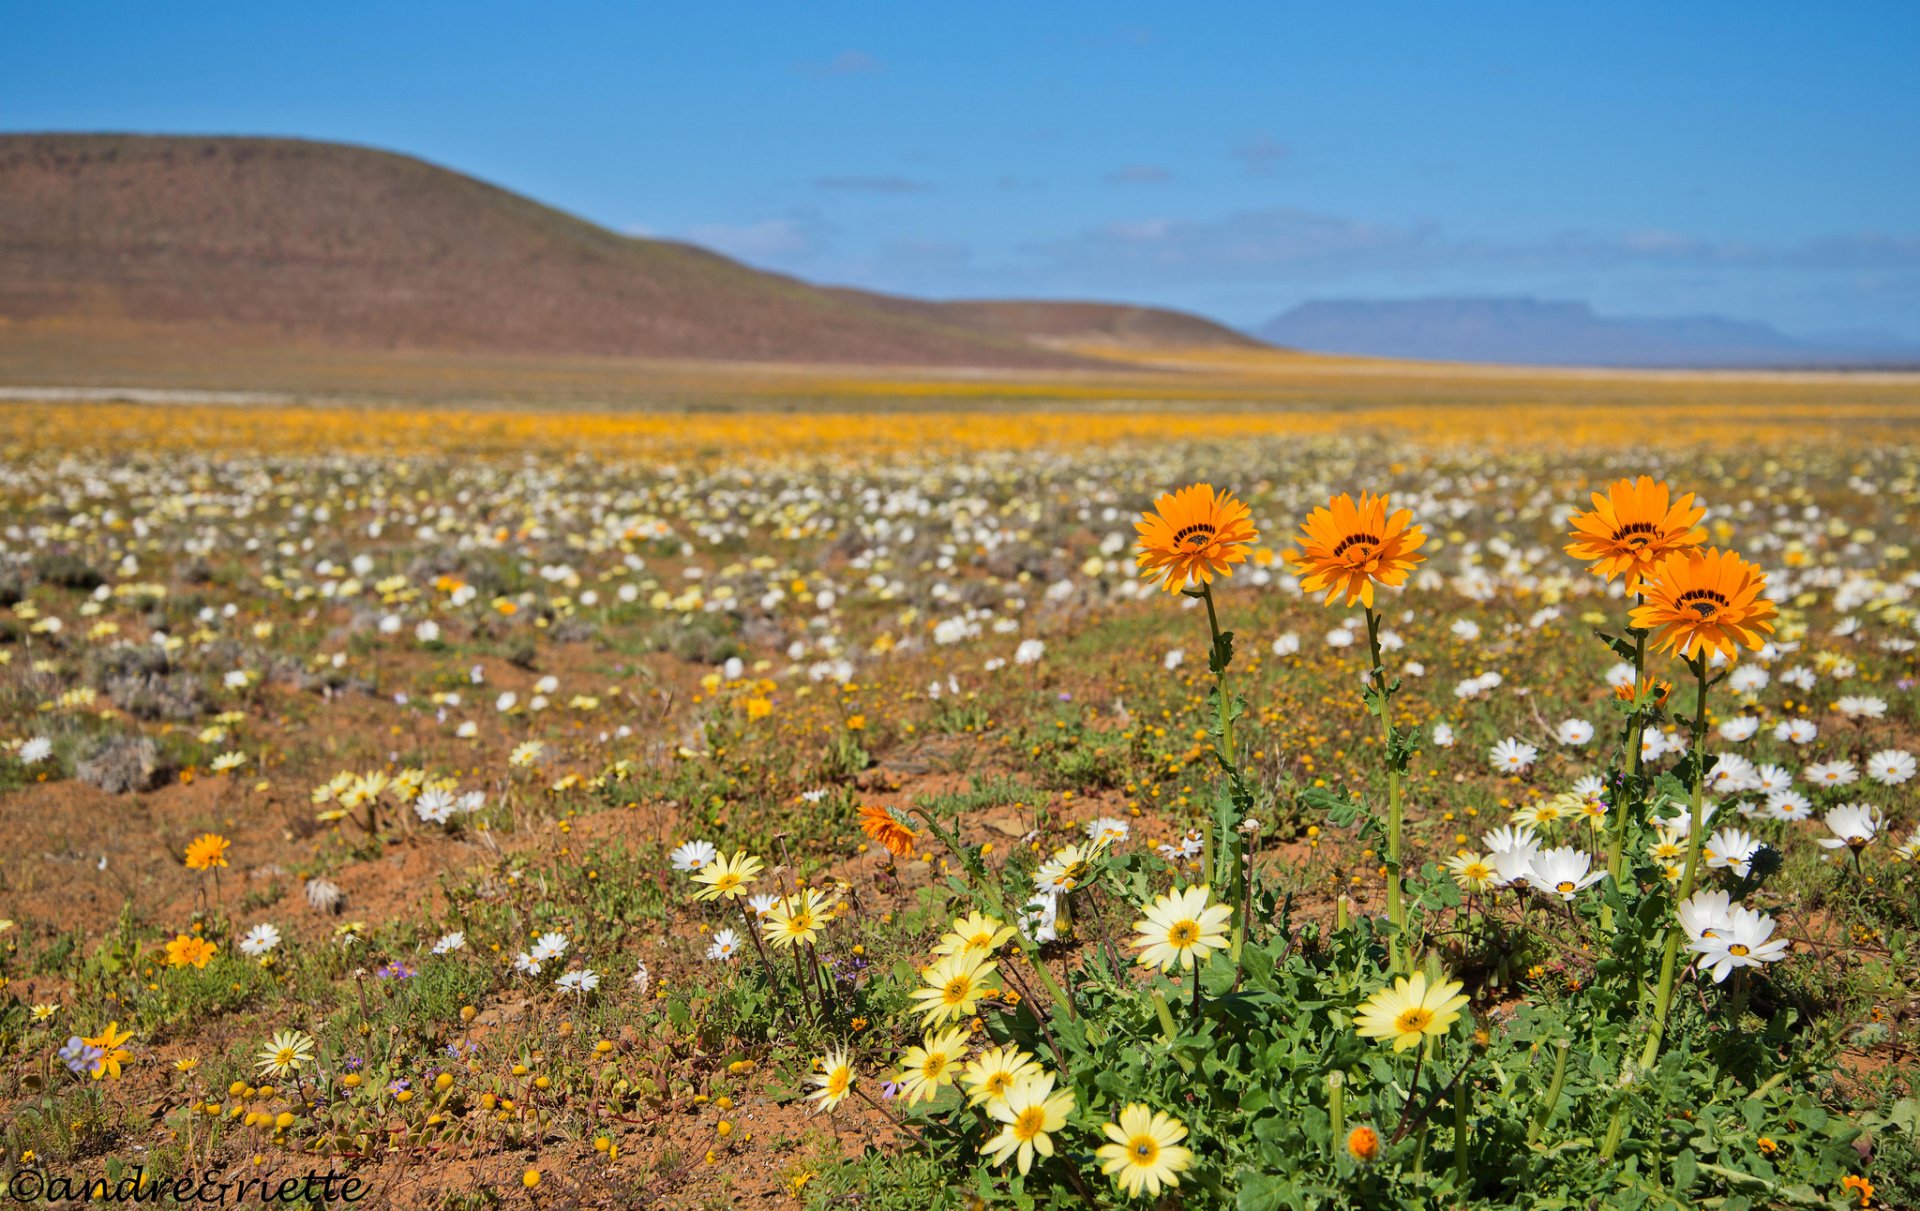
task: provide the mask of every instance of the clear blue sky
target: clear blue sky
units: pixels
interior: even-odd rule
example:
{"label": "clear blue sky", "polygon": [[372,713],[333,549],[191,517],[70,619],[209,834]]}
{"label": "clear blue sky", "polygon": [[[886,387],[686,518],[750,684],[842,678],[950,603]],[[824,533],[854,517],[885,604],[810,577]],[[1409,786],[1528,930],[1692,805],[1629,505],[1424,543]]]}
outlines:
{"label": "clear blue sky", "polygon": [[507,6],[484,3],[37,4],[8,0],[0,43],[0,129],[260,133],[357,142],[421,155],[628,232],[687,238],[799,276],[935,296],[1029,295],[1121,298],[1183,306],[1248,325],[1307,298],[1512,294],[1587,299],[1604,311],[1655,315],[1707,311],[1772,321],[1792,331],[1874,327],[1920,336],[1920,3],[1431,3],[997,4],[708,3]]}

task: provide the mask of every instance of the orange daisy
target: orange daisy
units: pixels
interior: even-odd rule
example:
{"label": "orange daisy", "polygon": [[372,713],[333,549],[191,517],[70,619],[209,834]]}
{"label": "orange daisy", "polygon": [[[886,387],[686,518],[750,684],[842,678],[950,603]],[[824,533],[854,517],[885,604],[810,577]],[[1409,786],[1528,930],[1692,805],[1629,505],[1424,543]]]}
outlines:
{"label": "orange daisy", "polygon": [[1707,647],[1733,660],[1741,646],[1758,651],[1774,628],[1772,622],[1778,611],[1764,595],[1767,580],[1757,565],[1745,561],[1736,553],[1715,548],[1703,552],[1683,551],[1669,555],[1650,570],[1640,587],[1645,603],[1632,610],[1631,625],[1653,632],[1655,650],[1673,651],[1688,660]]}
{"label": "orange daisy", "polygon": [[1136,525],[1138,536],[1137,565],[1148,579],[1164,578],[1163,588],[1170,593],[1178,592],[1190,582],[1209,584],[1215,575],[1231,576],[1231,565],[1247,560],[1249,546],[1258,539],[1248,507],[1229,492],[1217,492],[1210,484],[1201,483],[1157,497],[1153,510],[1143,513]]}
{"label": "orange daisy", "polygon": [[914,830],[897,819],[886,807],[870,806],[861,806],[858,814],[861,829],[874,841],[896,856],[905,858],[912,855],[916,834]]}
{"label": "orange daisy", "polygon": [[165,951],[169,964],[176,967],[189,966],[204,969],[216,952],[216,947],[208,941],[185,934],[180,934],[166,944]]}
{"label": "orange daisy", "polygon": [[1662,558],[1676,551],[1699,547],[1708,537],[1698,524],[1707,510],[1694,506],[1695,495],[1689,492],[1673,502],[1668,484],[1643,475],[1636,480],[1622,479],[1611,484],[1606,494],[1592,493],[1593,510],[1572,516],[1571,542],[1565,549],[1570,556],[1590,562],[1590,571],[1609,580],[1624,574],[1627,593],[1638,592],[1641,581]]}
{"label": "orange daisy", "polygon": [[1665,707],[1674,685],[1669,681],[1657,679],[1649,674],[1639,684],[1637,688],[1631,683],[1614,687],[1615,698],[1630,703],[1657,690],[1657,694],[1651,701],[1651,705],[1656,708]]}
{"label": "orange daisy", "polygon": [[186,847],[184,858],[185,864],[188,868],[199,871],[205,871],[215,867],[227,867],[228,863],[225,854],[231,843],[219,834],[208,833],[198,837]]}
{"label": "orange daisy", "polygon": [[1411,509],[1388,514],[1388,496],[1362,493],[1358,502],[1345,493],[1331,498],[1327,506],[1314,509],[1302,526],[1298,550],[1286,553],[1308,594],[1326,590],[1325,604],[1344,593],[1347,607],[1360,600],[1369,610],[1373,606],[1375,582],[1393,587],[1402,586],[1412,568],[1426,557],[1414,553],[1427,539],[1421,527],[1412,523]]}

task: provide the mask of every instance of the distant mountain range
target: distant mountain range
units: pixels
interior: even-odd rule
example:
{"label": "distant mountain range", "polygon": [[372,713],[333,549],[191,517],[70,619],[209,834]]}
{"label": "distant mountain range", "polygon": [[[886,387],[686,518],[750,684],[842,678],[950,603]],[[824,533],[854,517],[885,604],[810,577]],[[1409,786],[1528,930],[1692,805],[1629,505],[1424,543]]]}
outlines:
{"label": "distant mountain range", "polygon": [[625,236],[481,181],[407,156],[339,144],[270,138],[51,134],[0,136],[0,323],[103,338],[143,332],[192,349],[246,343],[318,349],[436,350],[507,354],[1047,370],[1109,369],[1114,363],[1070,346],[1255,346],[1250,337],[1201,317],[1158,308],[1118,304],[993,301],[931,302],[821,286],[756,269],[687,243]]}
{"label": "distant mountain range", "polygon": [[1584,302],[1548,301],[1522,297],[1310,301],[1280,315],[1255,330],[1255,335],[1273,343],[1317,352],[1427,360],[1594,367],[1726,367],[1765,368],[1912,367],[1920,364],[1920,345],[1879,333],[1839,333],[1818,337],[1792,337],[1767,324],[1706,315],[1661,318],[1599,316]]}

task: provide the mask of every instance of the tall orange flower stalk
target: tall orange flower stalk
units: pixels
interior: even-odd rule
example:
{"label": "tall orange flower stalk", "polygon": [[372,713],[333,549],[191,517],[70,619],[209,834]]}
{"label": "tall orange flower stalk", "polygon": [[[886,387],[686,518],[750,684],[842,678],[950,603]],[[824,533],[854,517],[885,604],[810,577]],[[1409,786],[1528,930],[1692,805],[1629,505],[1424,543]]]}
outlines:
{"label": "tall orange flower stalk", "polygon": [[1360,603],[1365,611],[1371,659],[1365,700],[1380,723],[1388,783],[1388,915],[1395,932],[1389,948],[1391,970],[1401,973],[1409,969],[1405,934],[1406,918],[1401,870],[1403,843],[1403,778],[1415,749],[1412,734],[1397,733],[1391,722],[1390,701],[1400,681],[1387,682],[1380,642],[1381,615],[1375,608],[1375,586],[1400,587],[1424,556],[1417,552],[1427,539],[1422,527],[1413,522],[1411,510],[1389,511],[1389,497],[1363,492],[1357,501],[1348,493],[1332,497],[1326,506],[1314,509],[1302,524],[1297,550],[1287,554],[1306,593],[1325,592],[1325,605],[1344,595],[1345,606]]}
{"label": "tall orange flower stalk", "polygon": [[[1659,563],[1674,553],[1696,550],[1708,535],[1699,524],[1706,512],[1690,491],[1675,499],[1668,483],[1644,476],[1614,481],[1605,492],[1591,493],[1592,509],[1572,515],[1567,554],[1588,562],[1590,572],[1609,581],[1623,577],[1625,591],[1641,603],[1644,580]],[[1608,872],[1617,885],[1622,876],[1629,814],[1637,820],[1644,816],[1645,794],[1641,745],[1647,720],[1666,699],[1662,693],[1656,703],[1645,670],[1648,633],[1629,618],[1630,645],[1615,643],[1618,652],[1632,661],[1635,692],[1627,698],[1629,705],[1623,766],[1632,773],[1609,819]],[[1602,910],[1610,924],[1611,910]]]}
{"label": "tall orange flower stalk", "polygon": [[[1758,651],[1774,628],[1775,606],[1765,595],[1767,579],[1758,567],[1734,553],[1711,549],[1701,552],[1680,551],[1668,555],[1649,571],[1642,587],[1642,603],[1632,614],[1633,625],[1651,636],[1656,652],[1671,652],[1686,662],[1695,675],[1697,692],[1693,725],[1693,773],[1687,853],[1674,904],[1686,902],[1695,889],[1703,842],[1703,790],[1708,762],[1706,716],[1709,652],[1735,660],[1742,648]],[[1640,1061],[1644,1069],[1658,1059],[1671,998],[1681,929],[1675,920],[1667,928],[1651,1031]]]}
{"label": "tall orange flower stalk", "polygon": [[1231,577],[1234,565],[1245,562],[1258,535],[1246,503],[1201,482],[1158,497],[1137,523],[1137,565],[1148,579],[1160,580],[1167,593],[1182,592],[1205,603],[1210,634],[1209,669],[1217,678],[1214,694],[1216,751],[1227,777],[1232,820],[1217,812],[1203,823],[1203,882],[1216,882],[1215,833],[1222,834],[1233,870],[1224,884],[1229,904],[1238,897],[1244,908],[1237,916],[1231,953],[1237,963],[1244,943],[1246,903],[1251,893],[1251,874],[1245,870],[1245,839],[1236,826],[1253,804],[1253,795],[1238,765],[1234,741],[1234,720],[1245,710],[1243,701],[1229,697],[1228,670],[1233,654],[1233,633],[1220,628],[1212,587],[1215,576]]}
{"label": "tall orange flower stalk", "polygon": [[[196,838],[187,845],[182,859],[189,869],[204,873],[211,873],[215,884],[215,900],[223,904],[224,898],[220,891],[219,870],[229,865],[226,855],[231,843],[220,834],[206,833]],[[198,890],[204,905],[204,884]]]}

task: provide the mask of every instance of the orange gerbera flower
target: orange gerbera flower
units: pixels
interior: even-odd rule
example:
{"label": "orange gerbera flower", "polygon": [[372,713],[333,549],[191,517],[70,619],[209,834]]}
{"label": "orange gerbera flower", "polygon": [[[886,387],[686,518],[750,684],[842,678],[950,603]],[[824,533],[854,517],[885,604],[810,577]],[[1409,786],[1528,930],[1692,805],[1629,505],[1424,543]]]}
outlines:
{"label": "orange gerbera flower", "polygon": [[1651,705],[1657,708],[1665,707],[1674,685],[1669,681],[1656,679],[1653,675],[1647,675],[1640,683],[1637,688],[1631,683],[1614,687],[1615,697],[1624,702],[1630,703],[1657,690],[1657,694],[1651,701]]}
{"label": "orange gerbera flower", "polygon": [[1643,475],[1636,480],[1622,479],[1611,484],[1606,494],[1592,493],[1593,510],[1574,514],[1567,554],[1590,562],[1590,571],[1609,580],[1624,574],[1626,592],[1638,592],[1641,581],[1660,560],[1674,551],[1699,547],[1707,538],[1706,531],[1697,525],[1707,510],[1694,506],[1695,495],[1690,492],[1671,502],[1669,485]]}
{"label": "orange gerbera flower", "polygon": [[900,857],[910,857],[913,851],[916,834],[914,830],[900,821],[885,807],[873,806],[862,806],[859,810],[859,822],[862,829],[870,838],[893,854]]}
{"label": "orange gerbera flower", "polygon": [[1645,603],[1631,611],[1631,625],[1653,632],[1654,649],[1674,651],[1688,660],[1707,647],[1733,660],[1741,645],[1757,651],[1772,630],[1777,608],[1764,595],[1767,580],[1758,567],[1734,553],[1713,548],[1704,552],[1684,551],[1671,554],[1650,569],[1640,588]]}
{"label": "orange gerbera flower", "polygon": [[208,941],[182,933],[167,943],[165,949],[169,964],[176,967],[191,966],[204,969],[216,952],[216,947]]}
{"label": "orange gerbera flower", "polygon": [[1227,492],[1217,492],[1210,484],[1201,483],[1156,498],[1153,510],[1143,513],[1136,525],[1138,536],[1137,565],[1149,579],[1164,578],[1163,588],[1170,593],[1179,591],[1190,581],[1208,585],[1215,575],[1231,576],[1231,565],[1246,561],[1249,547],[1258,537],[1247,506]]}
{"label": "orange gerbera flower", "polygon": [[1330,499],[1328,506],[1314,509],[1303,524],[1298,541],[1300,549],[1286,553],[1308,594],[1326,589],[1326,604],[1345,591],[1345,605],[1350,606],[1358,600],[1370,609],[1374,603],[1374,583],[1396,586],[1403,584],[1412,567],[1426,558],[1414,553],[1427,539],[1421,527],[1413,524],[1410,509],[1388,515],[1388,496],[1362,493],[1357,504],[1351,495],[1343,493]]}
{"label": "orange gerbera flower", "polygon": [[228,867],[225,855],[230,845],[229,841],[220,835],[208,833],[202,835],[187,845],[184,856],[185,866],[197,871],[205,871],[215,867]]}

